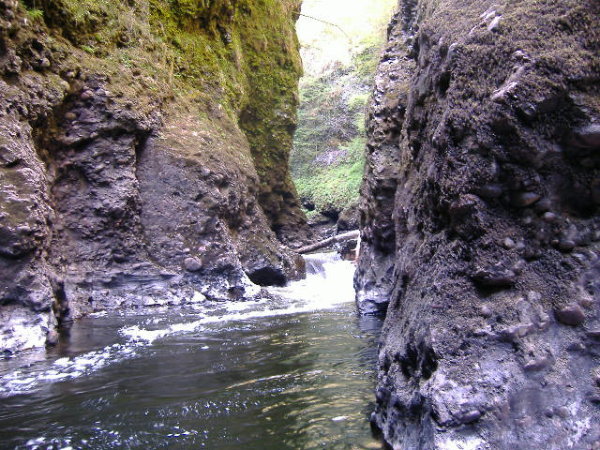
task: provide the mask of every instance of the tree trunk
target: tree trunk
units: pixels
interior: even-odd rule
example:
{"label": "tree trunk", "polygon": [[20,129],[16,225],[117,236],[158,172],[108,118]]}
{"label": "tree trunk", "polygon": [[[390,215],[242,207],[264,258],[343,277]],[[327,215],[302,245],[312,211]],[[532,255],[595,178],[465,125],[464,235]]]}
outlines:
{"label": "tree trunk", "polygon": [[316,243],[299,248],[294,251],[300,254],[304,254],[326,247],[335,243],[341,242],[353,239],[357,239],[360,235],[360,231],[356,230],[334,236]]}

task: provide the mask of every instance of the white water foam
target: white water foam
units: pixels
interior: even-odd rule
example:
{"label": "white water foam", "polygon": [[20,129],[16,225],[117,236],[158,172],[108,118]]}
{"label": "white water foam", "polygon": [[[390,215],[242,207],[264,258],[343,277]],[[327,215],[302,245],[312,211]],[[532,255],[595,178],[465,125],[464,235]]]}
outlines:
{"label": "white water foam", "polygon": [[97,351],[88,352],[72,358],[64,357],[54,361],[50,368],[23,367],[0,377],[0,397],[10,395],[32,391],[44,384],[50,382],[59,382],[77,378],[84,375],[88,375],[115,361],[121,361],[137,356],[138,343],[114,344]]}
{"label": "white water foam", "polygon": [[0,341],[0,353],[9,352],[15,349],[22,350],[43,347],[48,329],[48,313],[36,313],[15,304],[9,304],[0,308]]}
{"label": "white water foam", "polygon": [[[263,299],[256,301],[223,304],[227,313],[216,316],[206,316],[196,321],[175,324],[163,329],[151,330],[142,328],[137,325],[121,329],[120,333],[133,341],[143,341],[150,343],[158,339],[175,334],[195,332],[210,324],[244,321],[260,318],[283,316],[329,309],[333,308],[340,304],[354,301],[353,279],[354,271],[353,263],[341,260],[336,253],[326,253],[306,256],[307,264],[315,263],[320,268],[319,272],[308,275],[306,279],[290,283],[287,287],[269,288],[269,292],[287,302],[272,309],[268,299]],[[261,309],[253,309],[264,306],[267,308]]]}
{"label": "white water foam", "polygon": [[[268,289],[278,300],[261,299],[256,301],[219,304],[220,308],[225,310],[225,314],[212,315],[208,305],[203,313],[193,315],[197,320],[172,324],[162,328],[155,329],[145,328],[139,324],[121,328],[118,333],[128,341],[122,344],[115,344],[74,357],[63,357],[53,362],[50,368],[41,368],[34,366],[20,368],[0,377],[0,397],[32,391],[47,383],[64,381],[91,374],[107,365],[139,356],[140,349],[149,346],[157,340],[176,335],[193,333],[206,330],[207,325],[221,324],[318,311],[334,308],[340,304],[354,301],[354,292],[352,286],[354,266],[351,262],[343,261],[335,254],[319,254],[306,257],[307,264],[317,268],[303,280],[291,283],[285,287]],[[160,326],[161,319],[145,320],[148,325]]]}
{"label": "white water foam", "polygon": [[305,259],[310,272],[317,272],[308,274],[306,279],[291,283],[287,286],[282,288],[269,288],[271,292],[294,301],[304,303],[308,311],[329,309],[343,303],[354,302],[355,294],[353,287],[353,279],[355,267],[352,262],[344,261],[335,253],[325,253],[321,254],[307,255]]}

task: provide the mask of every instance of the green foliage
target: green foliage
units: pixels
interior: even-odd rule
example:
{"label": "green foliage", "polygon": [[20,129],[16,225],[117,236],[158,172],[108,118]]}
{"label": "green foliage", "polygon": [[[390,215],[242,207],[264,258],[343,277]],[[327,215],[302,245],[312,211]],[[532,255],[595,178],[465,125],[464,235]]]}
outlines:
{"label": "green foliage", "polygon": [[347,65],[350,56],[358,53],[369,42],[379,43],[384,41],[387,25],[394,9],[398,7],[398,0],[304,0],[302,6],[303,13],[312,17],[323,19],[326,23],[311,19],[301,17],[298,23],[298,31],[302,44],[304,56],[307,63],[306,72],[312,76],[318,76],[329,67],[332,61],[340,61]]}
{"label": "green foliage", "polygon": [[[335,49],[339,49],[343,38],[334,28],[324,29],[322,33],[332,33],[331,40],[336,42],[331,49],[308,35],[309,64],[316,64],[319,68],[307,67],[307,73],[311,74],[301,81],[300,92],[299,124],[294,139],[294,148],[290,160],[293,176],[300,196],[314,203],[317,209],[335,209],[340,211],[354,203],[358,199],[364,166],[364,150],[366,143],[365,120],[373,79],[385,40],[385,29],[394,0],[373,0],[374,3],[359,1],[348,7],[364,13],[371,8],[377,8],[378,13],[371,16],[367,23],[358,16],[353,17],[349,14],[340,13],[340,25],[353,36],[354,43],[345,42],[349,47],[350,56],[345,63],[340,61],[324,64],[322,56],[335,54]],[[328,8],[323,4],[313,1],[305,4],[316,8]],[[313,62],[314,55],[322,57]],[[339,19],[329,19],[335,23]]]}
{"label": "green foliage", "polygon": [[296,186],[299,194],[302,198],[309,198],[314,202],[317,212],[332,208],[340,210],[355,202],[358,196],[364,169],[364,146],[366,142],[365,137],[357,137],[351,141],[346,149],[348,153],[346,158],[335,166],[317,169],[313,174],[303,176],[295,179]]}
{"label": "green foliage", "polygon": [[[299,125],[294,140],[294,151],[291,157],[291,168],[299,195],[303,198],[310,199],[319,210],[335,208],[340,211],[358,199],[364,164],[365,128],[365,109],[369,94],[362,90],[356,88],[356,79],[352,74],[334,73],[333,78],[325,77],[306,81],[301,88],[301,106],[299,110]],[[329,154],[335,155],[343,155],[328,165],[321,160]],[[348,92],[355,92],[348,99]]]}
{"label": "green foliage", "polygon": [[39,20],[43,20],[44,14],[43,10],[37,9],[30,9],[26,11],[29,17],[29,18],[35,21]]}
{"label": "green foliage", "polygon": [[33,21],[42,21],[44,18],[44,11],[38,7],[38,3],[34,0],[32,1],[20,0],[21,5],[25,10],[29,18]]}
{"label": "green foliage", "polygon": [[86,45],[82,45],[81,48],[83,50],[87,53],[93,55],[95,51],[95,49],[93,47]]}
{"label": "green foliage", "polygon": [[[375,70],[367,76],[357,72],[354,62],[350,67],[339,66],[319,77],[303,79],[300,90],[299,125],[294,138],[294,150],[290,159],[293,176],[300,196],[313,202],[318,209],[332,209],[342,210],[358,199],[364,164],[366,106],[370,98],[371,80]],[[322,162],[324,156],[338,154],[340,150],[346,151],[346,155],[341,159],[328,165]],[[380,48],[371,59],[377,60]]]}
{"label": "green foliage", "polygon": [[369,98],[369,94],[364,92],[359,92],[351,97],[348,103],[349,107],[354,110],[363,109],[366,105]]}

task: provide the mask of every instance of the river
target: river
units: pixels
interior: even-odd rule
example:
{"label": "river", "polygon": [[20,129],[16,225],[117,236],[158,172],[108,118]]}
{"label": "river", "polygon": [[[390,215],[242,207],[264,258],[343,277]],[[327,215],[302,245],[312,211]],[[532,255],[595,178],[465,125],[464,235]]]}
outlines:
{"label": "river", "polygon": [[377,342],[382,321],[371,317],[361,318],[356,315],[352,285],[353,265],[329,254],[307,256],[308,278],[283,288],[269,289],[274,298],[251,302],[218,304],[208,302],[191,310],[155,311],[151,314],[89,317],[75,322],[68,338],[54,350],[33,352],[0,362],[0,448],[35,449],[112,449],[116,448],[231,449],[379,449],[383,446],[371,436],[368,417],[372,408]]}

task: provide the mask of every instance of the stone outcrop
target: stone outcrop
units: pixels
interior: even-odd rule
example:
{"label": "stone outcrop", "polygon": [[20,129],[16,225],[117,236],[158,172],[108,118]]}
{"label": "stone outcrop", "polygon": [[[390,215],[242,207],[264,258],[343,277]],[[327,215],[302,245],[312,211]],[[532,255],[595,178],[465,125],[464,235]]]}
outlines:
{"label": "stone outcrop", "polygon": [[[286,166],[294,127],[297,84],[301,70],[294,28],[297,1],[280,2],[275,6],[256,1],[210,3],[153,1],[106,4],[56,0],[21,4],[13,0],[0,0],[0,337],[0,351],[11,352],[56,340],[55,328],[90,312],[190,303],[203,300],[238,300],[258,295],[261,285],[282,284],[303,274],[303,260],[281,244],[274,233],[292,227],[300,238],[305,225]],[[250,130],[252,120],[268,120],[269,125]]]}
{"label": "stone outcrop", "polygon": [[455,0],[403,0],[389,30],[389,45],[380,66],[369,123],[368,161],[361,203],[362,251],[355,281],[359,308],[365,313],[387,312],[380,355],[376,411],[371,418],[389,444],[398,449],[595,448],[600,438],[600,340],[600,195],[600,125],[599,3],[572,0],[503,2]]}

